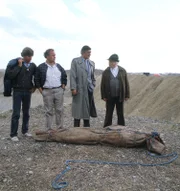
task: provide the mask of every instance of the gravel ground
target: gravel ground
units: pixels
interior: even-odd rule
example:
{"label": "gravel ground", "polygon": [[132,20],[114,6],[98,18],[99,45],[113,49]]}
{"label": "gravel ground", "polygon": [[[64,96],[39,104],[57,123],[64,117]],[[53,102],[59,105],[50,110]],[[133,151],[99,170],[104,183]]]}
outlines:
{"label": "gravel ground", "polygon": [[[32,138],[25,138],[19,133],[20,142],[14,144],[9,138],[9,133],[11,112],[7,112],[0,115],[0,191],[52,191],[51,182],[59,172],[65,168],[64,162],[68,159],[87,159],[108,161],[131,162],[153,163],[167,161],[162,159],[153,159],[147,155],[145,148],[137,148],[129,149],[98,145],[94,146],[76,145],[69,145],[58,143],[35,142]],[[72,169],[63,177],[63,181],[66,181],[70,184],[63,191],[118,191],[122,190],[139,191],[143,190],[154,191],[179,191],[180,189],[179,177],[180,171],[180,160],[178,159],[169,165],[165,166],[152,167],[132,166],[93,165],[87,164],[71,164]],[[126,125],[136,130],[142,130],[147,132],[158,131],[165,142],[167,147],[167,153],[174,151],[180,153],[180,124],[176,124],[172,122],[159,121],[146,118],[132,117],[130,118],[126,118]],[[38,129],[43,129],[44,125],[44,119],[43,108],[40,106],[31,110],[30,132],[34,133]],[[104,110],[98,110],[98,118],[91,120],[92,127],[102,128],[104,117]],[[70,113],[70,105],[65,105],[65,127],[72,127],[72,119]],[[116,117],[113,122],[116,123]]]}

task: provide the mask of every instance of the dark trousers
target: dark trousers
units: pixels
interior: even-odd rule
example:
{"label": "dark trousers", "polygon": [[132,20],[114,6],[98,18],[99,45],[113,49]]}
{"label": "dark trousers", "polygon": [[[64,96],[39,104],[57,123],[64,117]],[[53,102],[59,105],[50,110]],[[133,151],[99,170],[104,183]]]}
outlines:
{"label": "dark trousers", "polygon": [[112,124],[112,120],[114,109],[115,105],[116,106],[117,118],[118,116],[117,124],[120,125],[125,126],[124,113],[123,102],[121,102],[119,101],[119,97],[113,97],[109,99],[108,99],[106,103],[106,114],[105,118],[104,127],[111,126]]}
{"label": "dark trousers", "polygon": [[[92,113],[91,109],[92,111],[92,106],[93,102],[92,104],[93,100],[93,92],[88,91],[89,103],[90,110],[90,114]],[[84,124],[84,127],[90,127],[90,120],[89,119],[85,119],[83,120]],[[80,127],[80,119],[74,119],[74,127]]]}
{"label": "dark trousers", "polygon": [[29,120],[29,112],[31,101],[31,92],[27,91],[14,91],[13,94],[13,112],[11,122],[11,131],[10,136],[12,137],[17,136],[20,115],[21,107],[21,103],[22,105],[23,116],[22,129],[22,134],[24,134],[28,132]]}
{"label": "dark trousers", "polygon": [[[80,119],[74,119],[74,127],[80,127]],[[84,124],[84,127],[90,127],[90,120],[83,120]]]}

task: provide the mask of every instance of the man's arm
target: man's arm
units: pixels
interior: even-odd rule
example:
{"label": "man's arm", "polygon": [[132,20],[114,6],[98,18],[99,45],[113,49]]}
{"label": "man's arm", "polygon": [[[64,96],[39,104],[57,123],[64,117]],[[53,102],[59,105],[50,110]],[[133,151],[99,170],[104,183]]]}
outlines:
{"label": "man's arm", "polygon": [[65,89],[65,87],[67,84],[67,76],[66,72],[62,66],[61,68],[62,77],[61,80],[62,88]]}
{"label": "man's arm", "polygon": [[76,81],[77,77],[76,66],[75,60],[73,59],[71,64],[70,77],[70,88],[71,90],[73,95],[76,95],[77,93],[77,85]]}
{"label": "man's arm", "polygon": [[101,96],[102,100],[107,101],[107,99],[105,95],[105,75],[103,71],[101,82]]}
{"label": "man's arm", "polygon": [[42,89],[40,83],[40,66],[39,66],[35,68],[37,69],[36,70],[34,79],[36,88],[39,89],[40,93],[42,93]]}
{"label": "man's arm", "polygon": [[34,67],[34,71],[32,79],[33,87],[31,90],[32,94],[33,93],[36,91],[35,78],[37,67],[33,62]]}
{"label": "man's arm", "polygon": [[125,70],[125,100],[129,99],[130,97],[130,90],[129,83],[127,75],[127,73]]}
{"label": "man's arm", "polygon": [[92,78],[92,82],[95,88],[96,84],[95,73],[95,63],[93,61],[93,69]]}
{"label": "man's arm", "polygon": [[18,60],[18,65],[13,67],[9,66],[7,68],[7,75],[9,79],[13,80],[15,77],[16,79],[16,77],[21,70],[22,66],[22,64],[23,60],[21,59]]}

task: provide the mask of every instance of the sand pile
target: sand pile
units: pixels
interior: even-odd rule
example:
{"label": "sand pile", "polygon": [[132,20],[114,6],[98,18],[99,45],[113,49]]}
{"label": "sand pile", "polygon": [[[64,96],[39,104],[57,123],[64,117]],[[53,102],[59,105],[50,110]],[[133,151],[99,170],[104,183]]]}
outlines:
{"label": "sand pile", "polygon": [[[148,77],[143,75],[137,75],[133,74],[129,75],[129,79],[131,91],[131,98],[125,105],[125,111],[126,115],[131,116],[141,116],[154,118],[162,120],[171,120],[175,122],[180,123],[180,88],[179,84],[180,80],[180,76],[159,76],[161,77],[153,76]],[[100,100],[101,98],[99,93],[100,91],[100,85],[101,77],[97,77],[97,86],[95,92],[95,97],[97,105],[102,108],[106,105]]]}
{"label": "sand pile", "polygon": [[[131,98],[125,105],[125,112],[127,116],[141,116],[148,117],[156,119],[165,120],[171,120],[177,123],[180,123],[180,88],[179,84],[180,80],[180,76],[166,76],[166,75],[158,77],[159,76],[146,76],[138,74],[130,74],[129,79],[131,91]],[[4,72],[0,71],[0,111],[6,111],[11,109],[11,98],[4,98],[2,94],[3,90],[3,73]],[[97,107],[101,109],[105,107],[105,103],[101,100],[100,89],[101,77],[100,73],[96,74],[97,84],[94,95]],[[32,102],[32,106],[35,107],[42,104],[42,98],[37,91],[33,96]],[[69,82],[65,94],[65,103],[67,104],[71,103],[71,93],[69,87]],[[68,73],[68,82],[69,80],[69,70]]]}

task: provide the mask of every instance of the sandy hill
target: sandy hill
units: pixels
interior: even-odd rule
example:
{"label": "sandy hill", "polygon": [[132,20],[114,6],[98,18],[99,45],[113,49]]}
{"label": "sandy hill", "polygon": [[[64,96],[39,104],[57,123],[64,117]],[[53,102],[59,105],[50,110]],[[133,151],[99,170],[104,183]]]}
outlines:
{"label": "sandy hill", "polygon": [[[159,76],[161,77],[153,76],[148,77],[143,75],[129,74],[129,79],[131,91],[131,99],[125,103],[125,111],[126,115],[131,116],[141,116],[154,118],[162,120],[171,120],[180,123],[180,88],[179,84],[180,80],[180,76],[176,75],[177,76]],[[97,86],[95,92],[95,97],[97,105],[102,108],[106,106],[101,100],[100,93],[100,83],[101,79],[100,75],[97,79]]]}
{"label": "sandy hill", "polygon": [[[159,119],[162,120],[171,120],[180,123],[180,88],[179,84],[180,80],[180,75],[166,75],[158,77],[159,76],[146,76],[138,74],[129,74],[129,79],[131,91],[131,99],[125,103],[125,111],[126,115],[131,116],[141,116]],[[12,104],[11,102],[12,98],[4,98],[2,94],[3,90],[3,73],[4,72],[0,71],[0,112],[10,110]],[[102,71],[98,70],[96,73],[97,85],[94,93],[96,104],[98,108],[105,108],[105,103],[101,100],[100,91],[101,75]],[[37,90],[33,97],[32,102],[32,106],[35,107],[42,104],[42,98],[40,94],[39,94]],[[71,94],[69,88],[69,82],[65,94],[65,103],[71,103]],[[68,77],[69,80],[69,71],[67,71]]]}

